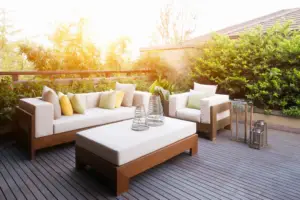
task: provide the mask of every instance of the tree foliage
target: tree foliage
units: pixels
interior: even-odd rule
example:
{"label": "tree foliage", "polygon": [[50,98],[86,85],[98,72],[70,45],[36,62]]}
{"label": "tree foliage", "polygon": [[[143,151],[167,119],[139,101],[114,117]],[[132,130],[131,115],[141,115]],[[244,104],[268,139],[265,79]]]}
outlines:
{"label": "tree foliage", "polygon": [[239,35],[239,39],[231,39],[227,36],[219,35],[214,35],[212,39],[202,46],[198,55],[192,59],[192,77],[194,81],[205,83],[218,84],[219,92],[229,93],[233,97],[245,97],[253,101],[258,106],[267,109],[285,109],[294,106],[300,108],[300,32],[290,30],[291,21],[283,24],[276,24],[265,31],[260,27],[245,32]]}
{"label": "tree foliage", "polygon": [[190,11],[191,10],[184,9],[181,4],[180,9],[177,9],[174,2],[165,5],[160,11],[160,17],[157,24],[156,31],[153,36],[152,43],[159,44],[179,44],[188,39],[189,39],[192,34],[196,29],[196,14]]}
{"label": "tree foliage", "polygon": [[89,39],[84,32],[85,21],[82,18],[78,23],[64,24],[59,25],[55,31],[49,38],[52,43],[52,46],[48,48],[32,44],[23,44],[21,47],[21,51],[26,54],[28,60],[34,63],[36,70],[44,71],[47,70],[95,70],[101,68],[101,53],[99,49]]}
{"label": "tree foliage", "polygon": [[115,41],[111,43],[108,47],[106,52],[105,67],[108,71],[108,69],[113,70],[121,70],[124,65],[129,62],[128,47],[131,41],[129,37],[120,37]]}
{"label": "tree foliage", "polygon": [[29,69],[32,67],[29,62],[27,62],[26,58],[20,53],[19,48],[19,43],[20,43],[16,38],[16,37],[20,31],[14,27],[10,20],[9,13],[9,12],[4,9],[0,9],[0,70],[6,71],[11,70],[18,70]]}

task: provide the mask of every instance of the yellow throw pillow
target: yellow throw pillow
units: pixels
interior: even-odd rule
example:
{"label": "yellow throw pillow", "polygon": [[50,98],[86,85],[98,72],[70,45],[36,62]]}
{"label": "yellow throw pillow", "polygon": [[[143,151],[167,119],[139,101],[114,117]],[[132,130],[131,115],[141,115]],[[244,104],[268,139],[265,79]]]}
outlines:
{"label": "yellow throw pillow", "polygon": [[64,115],[69,116],[73,115],[73,111],[71,103],[69,99],[66,95],[62,95],[59,100],[60,100],[60,104],[63,116]]}
{"label": "yellow throw pillow", "polygon": [[124,96],[125,93],[122,91],[116,91],[116,101],[115,108],[119,108],[120,107],[123,100]]}
{"label": "yellow throw pillow", "polygon": [[100,97],[99,107],[101,108],[108,109],[114,109],[116,104],[116,92],[114,91],[112,92],[103,92]]}
{"label": "yellow throw pillow", "polygon": [[84,114],[85,112],[85,107],[84,105],[80,100],[79,96],[77,94],[69,93],[67,95],[70,101],[74,112],[81,114]]}

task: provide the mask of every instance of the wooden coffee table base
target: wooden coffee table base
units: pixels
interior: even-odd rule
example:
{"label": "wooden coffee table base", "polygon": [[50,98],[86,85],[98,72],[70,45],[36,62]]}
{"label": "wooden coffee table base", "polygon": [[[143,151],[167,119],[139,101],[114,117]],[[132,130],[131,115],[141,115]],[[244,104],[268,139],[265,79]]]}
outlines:
{"label": "wooden coffee table base", "polygon": [[79,169],[83,168],[88,165],[97,170],[96,171],[112,181],[115,193],[118,195],[129,190],[129,179],[157,165],[162,163],[186,150],[190,150],[190,154],[191,156],[196,154],[198,150],[198,134],[193,135],[185,138],[158,150],[125,164],[120,166],[115,165],[105,160],[91,152],[83,148],[76,145],[76,168]]}

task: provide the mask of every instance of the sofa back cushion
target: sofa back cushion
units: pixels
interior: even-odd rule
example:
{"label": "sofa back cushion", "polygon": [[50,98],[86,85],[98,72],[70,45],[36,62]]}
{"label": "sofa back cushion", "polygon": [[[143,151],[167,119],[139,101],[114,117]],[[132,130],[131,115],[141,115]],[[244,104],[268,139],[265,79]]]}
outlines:
{"label": "sofa back cushion", "polygon": [[121,105],[125,107],[130,107],[134,104],[133,103],[134,94],[136,86],[135,84],[123,84],[116,82],[116,90],[119,91],[123,91],[124,93],[124,97]]}
{"label": "sofa back cushion", "polygon": [[86,107],[87,109],[92,108],[98,107],[99,102],[100,98],[100,96],[101,92],[95,92],[91,93],[87,93],[85,94],[86,100]]}

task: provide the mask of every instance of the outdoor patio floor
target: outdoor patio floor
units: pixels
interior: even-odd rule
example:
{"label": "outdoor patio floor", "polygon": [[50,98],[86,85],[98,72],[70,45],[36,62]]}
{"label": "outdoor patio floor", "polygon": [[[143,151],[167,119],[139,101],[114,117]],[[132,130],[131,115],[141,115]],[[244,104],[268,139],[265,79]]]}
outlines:
{"label": "outdoor patio floor", "polygon": [[[199,138],[199,151],[197,155],[192,157],[184,153],[168,161],[133,178],[130,183],[130,190],[117,198],[118,199],[216,199],[280,199],[284,200],[291,199],[300,199],[300,135],[272,130],[269,130],[269,147],[261,150],[250,149],[247,145],[229,140],[229,131],[223,131],[218,135],[216,143]],[[82,170],[77,172],[74,168],[74,144],[67,144],[39,151],[35,161],[29,161],[23,152],[18,149],[13,141],[2,141],[0,143],[0,200],[6,199],[10,200],[17,199],[89,199],[116,199],[111,192],[111,190],[105,187],[92,171]]]}

